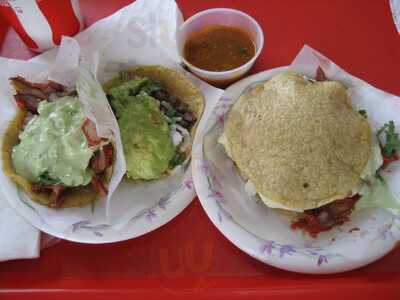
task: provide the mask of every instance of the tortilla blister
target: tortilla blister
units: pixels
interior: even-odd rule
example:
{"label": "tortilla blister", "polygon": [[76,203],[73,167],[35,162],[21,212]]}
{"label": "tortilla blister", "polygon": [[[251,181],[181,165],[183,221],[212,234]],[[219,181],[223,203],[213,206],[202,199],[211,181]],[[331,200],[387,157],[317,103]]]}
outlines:
{"label": "tortilla blister", "polygon": [[296,73],[285,72],[244,93],[232,107],[225,125],[226,136],[235,162],[239,168],[254,184],[258,193],[289,209],[302,210],[315,208],[350,195],[352,189],[360,184],[360,176],[371,155],[371,130],[367,120],[351,107],[345,86],[337,82],[311,82]]}
{"label": "tortilla blister", "polygon": [[[13,121],[11,121],[3,136],[2,153],[3,172],[7,176],[15,183],[22,188],[29,197],[31,199],[36,202],[45,206],[51,207],[50,193],[46,192],[33,192],[33,183],[29,181],[15,172],[12,162],[12,150],[19,142],[19,135],[22,130],[27,111],[22,109],[19,109]],[[82,207],[99,200],[98,191],[90,185],[70,189],[62,195],[63,201],[60,207],[61,208]],[[112,175],[112,167],[111,165],[100,178],[104,182],[106,187]]]}

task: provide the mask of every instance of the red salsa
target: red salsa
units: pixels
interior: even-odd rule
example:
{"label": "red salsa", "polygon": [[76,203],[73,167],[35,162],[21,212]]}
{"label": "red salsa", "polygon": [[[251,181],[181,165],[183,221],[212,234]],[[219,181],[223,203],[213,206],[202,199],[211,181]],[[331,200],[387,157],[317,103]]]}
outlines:
{"label": "red salsa", "polygon": [[349,217],[353,210],[357,201],[360,199],[360,195],[355,195],[355,196],[335,201],[326,205],[319,207],[314,209],[306,210],[302,213],[298,215],[297,219],[292,222],[291,227],[293,229],[301,229],[306,232],[312,237],[315,238],[321,232],[328,231],[334,227],[334,226],[341,225],[348,221]]}
{"label": "red salsa", "polygon": [[219,72],[234,69],[248,62],[255,54],[255,45],[250,36],[246,32],[234,27],[222,25],[213,25],[207,27],[200,31],[195,33],[189,37],[184,46],[184,57],[189,62],[200,69]]}

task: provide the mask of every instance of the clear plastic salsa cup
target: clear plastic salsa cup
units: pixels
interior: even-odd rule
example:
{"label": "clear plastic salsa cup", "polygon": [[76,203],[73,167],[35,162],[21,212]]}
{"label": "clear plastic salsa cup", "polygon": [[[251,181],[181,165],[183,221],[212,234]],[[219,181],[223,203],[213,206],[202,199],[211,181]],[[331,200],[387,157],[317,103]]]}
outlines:
{"label": "clear plastic salsa cup", "polygon": [[[260,26],[252,17],[245,13],[238,10],[227,8],[216,8],[199,12],[188,19],[181,25],[178,31],[177,38],[178,51],[183,62],[190,71],[206,81],[217,86],[226,86],[242,77],[251,68],[261,52],[264,44],[264,37],[263,32]],[[246,63],[236,68],[225,71],[210,71],[199,68],[195,66],[186,60],[184,54],[184,47],[187,40],[191,35],[198,32],[207,27],[214,25],[222,25],[235,27],[247,33],[255,44],[255,55]]]}

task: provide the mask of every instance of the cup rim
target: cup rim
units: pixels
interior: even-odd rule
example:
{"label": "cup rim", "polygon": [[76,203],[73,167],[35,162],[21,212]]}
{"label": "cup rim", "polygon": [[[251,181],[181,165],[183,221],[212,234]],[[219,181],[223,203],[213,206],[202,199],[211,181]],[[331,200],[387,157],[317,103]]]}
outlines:
{"label": "cup rim", "polygon": [[[185,26],[187,26],[196,19],[202,16],[211,12],[226,11],[238,14],[250,20],[250,21],[255,27],[260,36],[260,41],[259,46],[255,54],[249,61],[242,65],[236,68],[230,70],[222,71],[211,71],[202,69],[195,66],[187,61],[182,53],[181,48],[183,47],[178,47],[179,55],[183,62],[191,69],[196,72],[211,76],[222,75],[229,75],[252,65],[261,53],[264,45],[264,34],[262,28],[254,18],[248,14],[242,11],[230,8],[213,8],[211,9],[203,10],[193,15],[181,24],[178,30],[178,37]],[[179,36],[179,42],[182,42]]]}

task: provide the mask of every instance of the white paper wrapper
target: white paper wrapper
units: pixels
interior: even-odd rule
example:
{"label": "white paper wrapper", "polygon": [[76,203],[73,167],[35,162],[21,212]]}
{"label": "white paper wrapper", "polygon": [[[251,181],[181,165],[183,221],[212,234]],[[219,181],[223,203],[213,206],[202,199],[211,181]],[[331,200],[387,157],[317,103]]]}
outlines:
{"label": "white paper wrapper", "polygon": [[[176,60],[174,60],[173,51],[167,52],[164,51],[165,47],[155,47],[158,43],[143,31],[144,27],[139,26],[135,22],[131,22],[118,32],[113,34],[113,38],[91,53],[85,53],[81,63],[92,70],[99,82],[104,82],[118,76],[119,72],[131,67],[143,65],[161,65],[185,74],[202,90],[206,100],[207,95],[217,99],[222,92],[196,79],[188,73],[184,71]],[[158,202],[161,197],[174,192],[184,180],[190,178],[191,174],[190,168],[183,167],[169,177],[145,183],[138,183],[128,180],[123,180],[117,190],[115,196],[118,201],[113,201],[109,203],[108,216],[112,222],[122,224],[139,211],[152,206]]]}
{"label": "white paper wrapper", "polygon": [[[86,207],[57,210],[47,208],[28,200],[2,172],[0,176],[0,184],[2,191],[8,195],[17,211],[21,206],[29,205],[44,223],[61,236],[68,238],[79,224],[90,224],[91,228],[98,226],[107,228],[111,225],[116,232],[140,212],[155,206],[165,195],[172,195],[176,198],[194,196],[193,191],[174,193],[187,180],[191,178],[191,170],[188,165],[184,166],[173,175],[162,179],[144,183],[140,183],[121,179],[125,173],[125,162],[117,123],[99,82],[103,82],[117,75],[119,71],[138,65],[157,64],[184,72],[178,63],[175,39],[176,28],[183,20],[175,1],[147,0],[139,0],[113,15],[98,22],[79,34],[74,38],[64,38],[59,49],[54,49],[26,62],[4,59],[0,59],[0,77],[4,83],[12,76],[19,75],[33,81],[39,82],[50,78],[72,88],[76,82],[79,99],[83,102],[88,117],[96,124],[99,135],[113,139],[117,149],[117,158],[109,188],[109,195],[107,200],[98,201],[93,210],[90,205]],[[0,109],[0,125],[3,130],[8,122],[14,115],[16,108],[13,98],[14,89],[8,84],[0,86],[0,94],[4,101]],[[216,101],[223,92],[188,75],[201,89],[204,94]]]}
{"label": "white paper wrapper", "polygon": [[[51,67],[46,64],[38,64],[30,62],[22,62],[7,60],[0,61],[8,64],[8,68],[2,68],[1,73],[4,82],[8,82],[8,78],[14,75],[20,75],[34,82],[40,82],[50,78],[64,84],[72,91],[75,87],[75,83],[77,79],[81,86],[78,90],[79,98],[83,103],[88,113],[88,117],[96,123],[99,135],[110,139],[116,146],[117,150],[116,161],[112,178],[110,184],[107,201],[99,201],[94,210],[89,206],[82,208],[74,208],[59,210],[51,209],[40,205],[26,198],[6,176],[1,172],[1,188],[4,194],[13,196],[15,207],[21,204],[20,198],[23,197],[37,214],[50,226],[62,232],[70,230],[72,224],[79,221],[83,218],[97,224],[106,222],[106,205],[110,200],[114,191],[125,172],[125,166],[118,126],[116,120],[109,108],[108,114],[103,114],[107,110],[104,102],[98,99],[98,93],[93,93],[93,88],[97,86],[101,95],[102,91],[101,88],[95,80],[83,72],[86,76],[79,76],[79,45],[72,39],[64,39],[56,58]],[[6,84],[1,87],[2,92],[7,94],[8,105],[2,107],[6,109],[0,109],[1,129],[1,134],[5,130],[9,122],[14,116],[17,109],[12,96],[15,92],[13,88],[10,84]],[[23,65],[26,73],[20,71],[15,65]],[[89,92],[87,86],[92,88],[90,98],[88,95]]]}
{"label": "white paper wrapper", "polygon": [[[153,47],[160,46],[174,61],[179,61],[179,56],[176,44],[176,33],[180,24],[183,22],[183,17],[175,1],[171,0],[139,0],[123,8],[114,14],[110,16],[100,20],[74,37],[80,43],[83,55],[88,54],[89,58],[92,53],[105,45],[114,38],[117,33],[126,30],[126,28],[133,24],[133,30],[129,31],[129,35],[133,40],[135,45],[148,43],[147,46]],[[31,59],[30,61],[51,64],[57,54],[58,49],[53,49]],[[135,32],[137,27],[142,30]]]}
{"label": "white paper wrapper", "polygon": [[[386,246],[400,238],[399,224],[393,225],[396,220],[390,212],[378,209],[353,212],[351,221],[328,232],[321,233],[317,239],[312,239],[298,230],[294,231],[290,229],[290,219],[269,208],[255,197],[248,196],[244,188],[245,182],[223,148],[217,141],[223,130],[222,126],[224,115],[243,92],[255,84],[263,82],[283,70],[273,70],[267,74],[255,75],[244,84],[228,90],[218,104],[211,119],[216,123],[204,138],[203,151],[207,164],[207,177],[212,187],[211,191],[200,188],[198,192],[200,196],[217,201],[227,215],[248,232],[265,241],[273,241],[282,245],[295,245],[301,248],[305,245],[322,249],[328,253],[333,253],[350,260],[362,261],[368,256],[373,244],[376,249],[376,240],[383,239]],[[317,67],[321,66],[327,77],[331,80],[337,80],[349,87],[348,93],[356,109],[365,109],[374,132],[390,119],[395,122],[397,129],[400,129],[400,98],[377,89],[361,80],[350,75],[325,57],[306,45],[296,57],[289,68],[311,78],[315,78]],[[390,189],[395,195],[400,196],[400,173],[399,162],[391,166],[391,172],[386,172],[384,176]]]}

